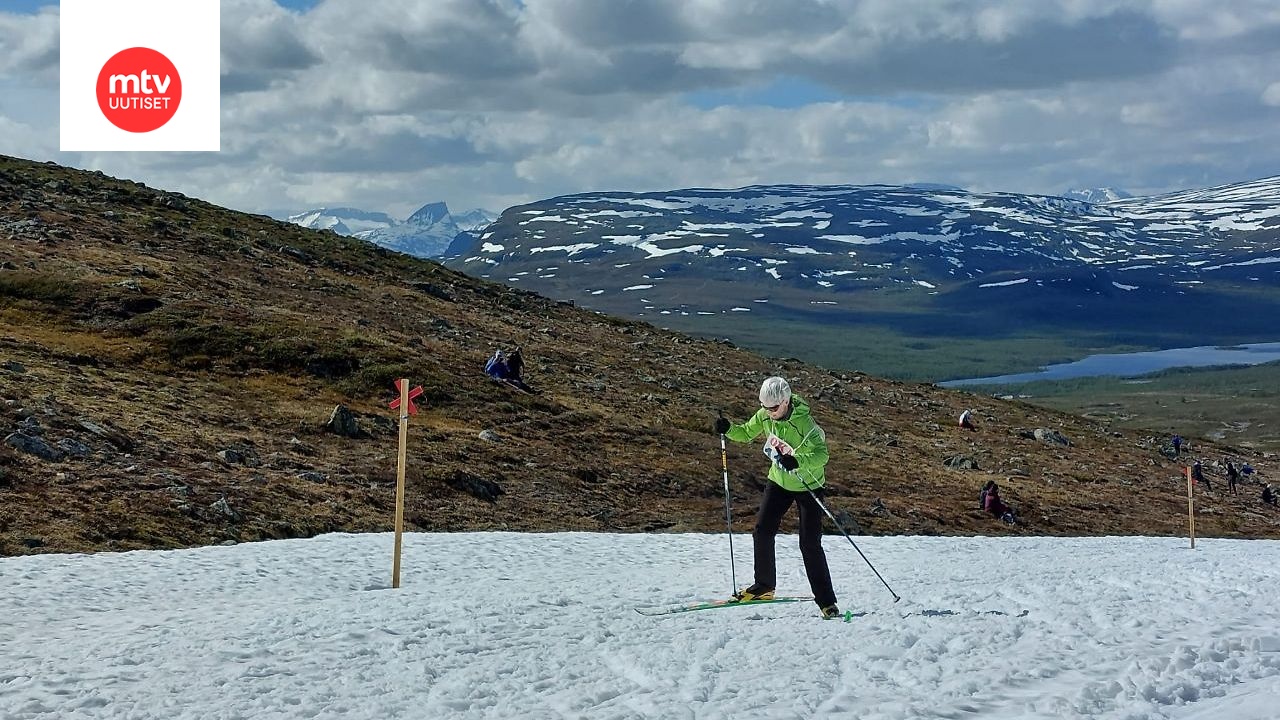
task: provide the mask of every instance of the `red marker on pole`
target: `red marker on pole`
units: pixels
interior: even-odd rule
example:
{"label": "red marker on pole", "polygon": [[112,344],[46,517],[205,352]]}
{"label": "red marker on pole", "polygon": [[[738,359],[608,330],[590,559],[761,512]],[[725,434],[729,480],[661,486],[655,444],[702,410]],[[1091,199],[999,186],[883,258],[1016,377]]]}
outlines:
{"label": "red marker on pole", "polygon": [[389,403],[390,409],[400,409],[399,428],[399,438],[394,539],[392,588],[398,588],[400,584],[400,574],[404,502],[406,478],[407,432],[409,415],[417,415],[417,408],[413,400],[423,394],[422,386],[418,386],[410,390],[407,379],[399,379],[394,383],[401,396]]}

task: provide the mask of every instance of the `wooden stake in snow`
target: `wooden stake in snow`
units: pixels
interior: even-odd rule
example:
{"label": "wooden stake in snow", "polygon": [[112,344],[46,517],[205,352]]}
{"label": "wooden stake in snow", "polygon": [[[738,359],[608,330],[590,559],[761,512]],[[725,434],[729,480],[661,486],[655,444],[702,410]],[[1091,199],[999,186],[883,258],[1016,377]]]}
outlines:
{"label": "wooden stake in snow", "polygon": [[399,431],[399,441],[394,536],[393,566],[392,573],[392,588],[398,588],[400,584],[401,550],[402,546],[403,518],[406,476],[407,434],[409,416],[417,414],[417,408],[413,401],[423,393],[422,387],[418,386],[410,390],[407,379],[398,379],[395,384],[401,396],[389,403],[390,408],[400,410]]}
{"label": "wooden stake in snow", "polygon": [[1192,469],[1189,467],[1185,468],[1187,482],[1188,515],[1189,527],[1190,544],[1191,550],[1195,548],[1194,502],[1193,489],[1194,482],[1192,475]]}

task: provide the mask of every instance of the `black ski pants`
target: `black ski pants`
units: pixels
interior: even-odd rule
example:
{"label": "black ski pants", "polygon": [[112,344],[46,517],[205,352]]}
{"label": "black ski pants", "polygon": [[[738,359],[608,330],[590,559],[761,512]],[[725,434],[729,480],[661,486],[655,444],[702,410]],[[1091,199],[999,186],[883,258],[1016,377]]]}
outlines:
{"label": "black ski pants", "polygon": [[771,481],[767,481],[753,533],[755,583],[771,588],[776,587],[775,539],[783,517],[794,502],[799,508],[799,544],[806,572],[816,602],[821,608],[837,603],[822,542],[822,519],[824,514],[816,499],[806,491],[790,492]]}

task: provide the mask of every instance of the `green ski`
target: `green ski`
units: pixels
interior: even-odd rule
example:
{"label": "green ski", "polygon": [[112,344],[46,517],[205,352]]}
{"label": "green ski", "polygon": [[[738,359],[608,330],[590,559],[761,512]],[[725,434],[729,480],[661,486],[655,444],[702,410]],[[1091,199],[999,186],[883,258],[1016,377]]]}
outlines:
{"label": "green ski", "polygon": [[657,616],[712,609],[721,608],[807,601],[813,600],[809,597],[796,597],[782,596],[767,600],[759,600],[739,601],[730,599],[726,600],[709,601],[672,605],[634,608],[638,613],[648,616]]}

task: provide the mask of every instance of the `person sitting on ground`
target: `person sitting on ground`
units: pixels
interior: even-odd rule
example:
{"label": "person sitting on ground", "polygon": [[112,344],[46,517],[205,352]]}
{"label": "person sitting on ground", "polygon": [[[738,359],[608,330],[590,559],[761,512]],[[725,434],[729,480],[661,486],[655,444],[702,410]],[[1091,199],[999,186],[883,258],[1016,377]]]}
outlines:
{"label": "person sitting on ground", "polygon": [[1263,488],[1261,497],[1263,504],[1270,504],[1277,507],[1277,495],[1270,484],[1266,483]]}
{"label": "person sitting on ground", "polygon": [[1014,524],[1016,520],[1011,507],[1005,504],[1000,498],[998,486],[994,481],[988,481],[989,487],[985,490],[984,509],[993,516],[1009,524]]}
{"label": "person sitting on ground", "polygon": [[977,430],[973,415],[972,410],[966,409],[959,417],[958,426],[964,429],[973,430]]}
{"label": "person sitting on ground", "polygon": [[1192,480],[1197,483],[1203,483],[1205,486],[1207,491],[1212,492],[1212,487],[1211,482],[1206,477],[1203,472],[1201,461],[1197,459],[1193,462],[1191,470]]}
{"label": "person sitting on ground", "polygon": [[507,356],[506,361],[508,372],[508,379],[518,383],[523,383],[523,372],[524,362],[520,346],[516,346]]}
{"label": "person sitting on ground", "polygon": [[1255,473],[1255,469],[1248,463],[1246,462],[1241,465],[1240,472],[1243,477],[1248,477]]}
{"label": "person sitting on ground", "polygon": [[506,362],[508,371],[507,382],[528,393],[534,393],[534,390],[523,380],[523,373],[524,361],[520,347],[517,347],[507,355]]}
{"label": "person sitting on ground", "polygon": [[505,381],[509,380],[510,372],[503,351],[499,349],[495,352],[494,356],[489,359],[484,368],[485,373],[496,380]]}
{"label": "person sitting on ground", "polygon": [[986,499],[989,492],[995,484],[995,480],[988,480],[984,485],[981,490],[978,497],[978,506],[980,510],[986,510]]}

